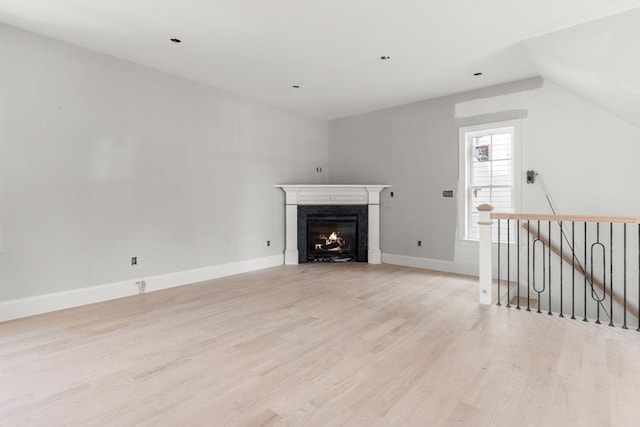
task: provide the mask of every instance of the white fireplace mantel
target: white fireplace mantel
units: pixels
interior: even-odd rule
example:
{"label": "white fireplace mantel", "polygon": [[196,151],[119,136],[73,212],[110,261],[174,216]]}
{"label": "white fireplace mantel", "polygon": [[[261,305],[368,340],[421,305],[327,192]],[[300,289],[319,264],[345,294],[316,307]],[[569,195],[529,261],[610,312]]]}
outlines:
{"label": "white fireplace mantel", "polygon": [[321,185],[275,185],[285,191],[286,217],[286,234],[285,265],[298,264],[297,229],[297,217],[298,205],[368,205],[368,263],[373,264],[381,264],[380,237],[380,192],[391,185]]}

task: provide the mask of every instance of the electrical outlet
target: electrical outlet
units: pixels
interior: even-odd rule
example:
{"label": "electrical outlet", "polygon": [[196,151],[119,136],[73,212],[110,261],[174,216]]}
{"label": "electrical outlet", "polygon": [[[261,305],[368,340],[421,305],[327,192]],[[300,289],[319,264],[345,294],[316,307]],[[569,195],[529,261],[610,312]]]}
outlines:
{"label": "electrical outlet", "polygon": [[443,197],[453,197],[453,191],[451,190],[447,190],[443,191]]}
{"label": "electrical outlet", "polygon": [[422,242],[420,239],[417,244],[417,246],[422,246]]}
{"label": "electrical outlet", "polygon": [[134,282],[138,285],[138,293],[141,294],[145,292],[146,288],[146,281],[144,280]]}
{"label": "electrical outlet", "polygon": [[268,241],[265,243],[267,243],[267,247],[271,246],[270,245],[270,240],[266,240]]}
{"label": "electrical outlet", "polygon": [[137,257],[131,257],[131,264],[132,266],[137,265]]}
{"label": "electrical outlet", "polygon": [[317,173],[322,173],[322,167],[317,167],[316,170]]}

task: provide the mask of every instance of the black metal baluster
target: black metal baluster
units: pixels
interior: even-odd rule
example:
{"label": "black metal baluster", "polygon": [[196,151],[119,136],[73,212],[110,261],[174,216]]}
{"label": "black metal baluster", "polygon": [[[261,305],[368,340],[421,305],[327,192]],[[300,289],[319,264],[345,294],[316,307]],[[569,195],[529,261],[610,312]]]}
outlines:
{"label": "black metal baluster", "polygon": [[551,222],[549,219],[548,224],[548,238],[549,242],[548,259],[548,270],[549,274],[548,291],[548,315],[552,315],[551,306],[551,300],[552,296],[551,289],[552,280],[551,269],[551,258],[552,252],[551,247],[552,243],[551,238]]}
{"label": "black metal baluster", "polygon": [[520,310],[521,309],[520,304],[520,230],[521,226],[519,218],[517,221],[517,281],[516,279],[517,285],[517,302],[516,309]]}
{"label": "black metal baluster", "polygon": [[571,319],[575,319],[575,255],[575,223],[576,222],[572,221],[572,242],[571,246],[572,254],[572,312]]}
{"label": "black metal baluster", "polygon": [[[594,281],[593,268],[594,264],[593,255],[593,248],[595,243],[591,245],[591,291],[592,299],[596,300],[600,298],[594,298]],[[600,324],[600,305],[598,302],[596,305],[596,324]],[[596,243],[599,243],[599,221],[596,225]]]}
{"label": "black metal baluster", "polygon": [[500,272],[501,268],[500,255],[501,250],[500,229],[501,228],[500,223],[500,219],[498,219],[497,228],[498,226],[498,249],[497,253],[498,263],[497,262],[498,270],[498,274],[497,287],[498,293],[497,291],[498,296],[497,305],[501,307],[500,288]]}
{"label": "black metal baluster", "polygon": [[[596,324],[600,324],[600,307],[606,296],[606,250],[604,244],[601,243],[599,239],[600,235],[599,228],[599,221],[596,225],[596,242],[592,244],[590,249],[591,263],[590,277],[591,287],[591,296],[594,301],[596,301]],[[594,285],[594,249],[597,245],[602,248],[603,265],[603,294],[602,298],[598,297]]]}
{"label": "black metal baluster", "polygon": [[563,228],[562,221],[559,221],[560,233],[560,312],[559,317],[564,317],[563,312]]}
{"label": "black metal baluster", "polygon": [[[613,285],[613,223],[610,223],[610,276],[609,280],[610,286],[610,310],[609,314],[610,320],[608,326],[614,327],[613,318],[613,298],[614,294]],[[606,292],[604,296],[606,297]]]}
{"label": "black metal baluster", "polygon": [[627,276],[627,234],[626,223],[623,223],[623,324],[622,329],[628,329],[627,322],[627,310],[626,306],[627,300],[627,282],[626,284]]}
{"label": "black metal baluster", "polygon": [[530,311],[530,220],[527,220],[527,311]]}
{"label": "black metal baluster", "polygon": [[587,224],[585,221],[584,226],[584,259],[585,265],[583,269],[584,283],[584,312],[583,321],[587,322],[587,276],[586,278],[587,272]]}
{"label": "black metal baluster", "polygon": [[[540,238],[540,220],[538,220],[537,229],[537,238],[533,242],[533,254],[532,265],[533,263],[532,274],[533,288],[537,294],[537,313],[541,313],[540,307],[541,305],[541,294],[545,291],[546,287],[545,248],[544,242]],[[543,285],[540,291],[536,286],[536,243],[540,242],[542,246],[542,279]]]}
{"label": "black metal baluster", "polygon": [[506,307],[509,308],[511,307],[510,302],[510,290],[511,286],[510,265],[510,219],[507,219],[507,302]]}

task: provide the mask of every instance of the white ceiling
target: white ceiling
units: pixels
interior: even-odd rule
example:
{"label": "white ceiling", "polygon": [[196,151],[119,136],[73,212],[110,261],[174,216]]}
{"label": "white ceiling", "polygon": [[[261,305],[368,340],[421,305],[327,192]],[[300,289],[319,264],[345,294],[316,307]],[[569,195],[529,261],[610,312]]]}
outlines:
{"label": "white ceiling", "polygon": [[608,17],[528,40],[524,44],[529,55],[537,71],[545,78],[579,95],[585,99],[640,128],[640,8],[628,12]]}
{"label": "white ceiling", "polygon": [[[530,59],[524,41],[582,23],[640,7],[640,1],[513,0],[491,1],[310,1],[100,0],[0,0],[0,22],[18,27],[204,83],[255,99],[324,119],[332,119],[529,77],[540,74]],[[171,36],[183,39],[181,44],[170,43]],[[379,60],[381,55],[390,55],[390,61]],[[478,71],[485,73],[478,78],[471,75]]]}

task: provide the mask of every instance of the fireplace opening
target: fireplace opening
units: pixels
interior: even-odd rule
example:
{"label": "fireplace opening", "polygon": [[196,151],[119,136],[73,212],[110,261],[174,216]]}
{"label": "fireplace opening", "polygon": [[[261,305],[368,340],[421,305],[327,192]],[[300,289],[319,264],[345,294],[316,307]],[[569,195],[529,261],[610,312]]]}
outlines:
{"label": "fireplace opening", "polygon": [[367,262],[368,254],[368,205],[299,205],[297,211],[297,231],[299,263],[318,262]]}
{"label": "fireplace opening", "polygon": [[353,262],[357,261],[357,216],[315,215],[309,215],[307,218],[307,230],[308,234],[307,239],[308,246],[307,251],[307,260],[310,262]]}

